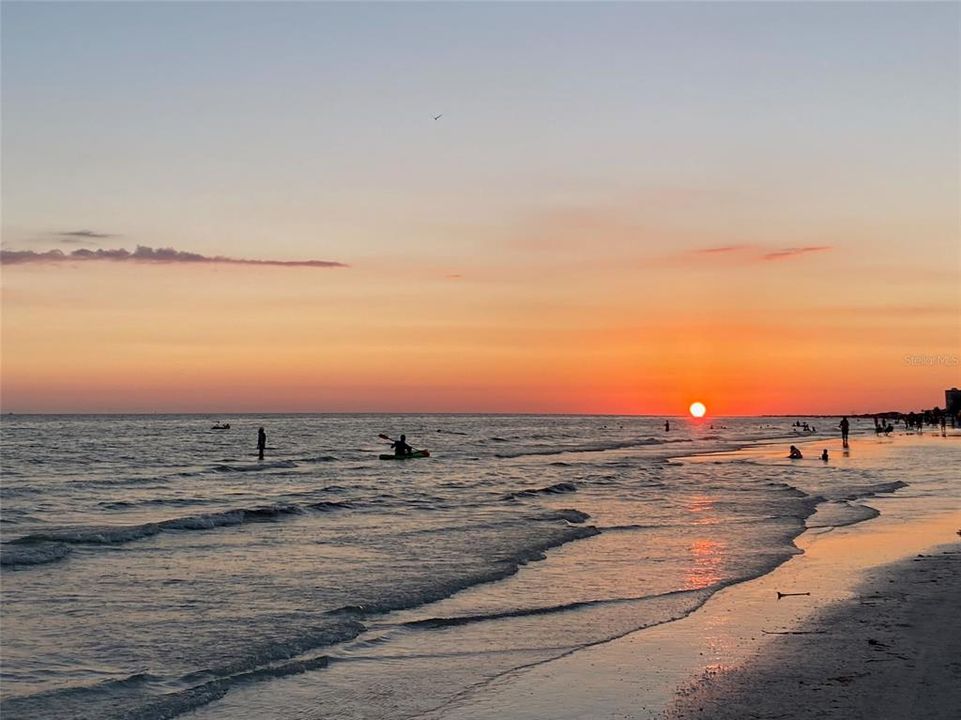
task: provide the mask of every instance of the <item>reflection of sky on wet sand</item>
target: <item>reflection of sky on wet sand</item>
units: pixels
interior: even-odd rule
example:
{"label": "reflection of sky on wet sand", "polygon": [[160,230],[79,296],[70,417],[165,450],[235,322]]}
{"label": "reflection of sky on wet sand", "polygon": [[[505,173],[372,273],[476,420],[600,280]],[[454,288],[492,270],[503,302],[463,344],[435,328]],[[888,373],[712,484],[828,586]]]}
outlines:
{"label": "reflection of sky on wet sand", "polygon": [[[690,565],[684,576],[684,589],[693,589],[707,587],[720,582],[722,578],[723,557],[727,544],[717,539],[700,537],[694,540],[688,547]],[[691,516],[690,523],[695,526],[713,525],[716,521],[715,499],[707,495],[694,495],[686,500],[685,510]]]}
{"label": "reflection of sky on wet sand", "polygon": [[725,546],[722,542],[706,539],[701,539],[692,543],[689,549],[691,554],[692,564],[685,576],[685,589],[693,589],[707,587],[715,584],[721,580],[721,571]]}
{"label": "reflection of sky on wet sand", "polygon": [[[809,533],[798,541],[806,552],[769,574],[748,583],[733,586],[715,595],[704,608],[680,621],[653,627],[541,666],[448,713],[438,713],[440,720],[489,720],[508,716],[523,720],[551,717],[557,720],[572,720],[585,717],[662,717],[677,693],[688,693],[691,683],[710,682],[712,678],[740,665],[774,637],[764,633],[789,630],[824,603],[852,597],[865,567],[891,562],[921,552],[952,537],[961,519],[957,512],[913,519],[914,502],[892,501],[889,515],[867,523],[841,528],[829,533]],[[706,546],[692,545],[692,556],[702,552],[708,557],[718,557],[709,540]],[[776,592],[795,592],[810,590],[813,595],[777,601]]]}

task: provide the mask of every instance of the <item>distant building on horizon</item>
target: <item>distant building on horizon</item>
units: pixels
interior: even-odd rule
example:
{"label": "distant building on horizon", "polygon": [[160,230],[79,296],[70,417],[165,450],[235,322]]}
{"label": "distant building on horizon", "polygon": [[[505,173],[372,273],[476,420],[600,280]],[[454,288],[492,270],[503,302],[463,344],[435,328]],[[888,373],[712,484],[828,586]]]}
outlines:
{"label": "distant building on horizon", "polygon": [[945,411],[948,416],[952,418],[952,421],[961,414],[961,390],[955,387],[945,391]]}

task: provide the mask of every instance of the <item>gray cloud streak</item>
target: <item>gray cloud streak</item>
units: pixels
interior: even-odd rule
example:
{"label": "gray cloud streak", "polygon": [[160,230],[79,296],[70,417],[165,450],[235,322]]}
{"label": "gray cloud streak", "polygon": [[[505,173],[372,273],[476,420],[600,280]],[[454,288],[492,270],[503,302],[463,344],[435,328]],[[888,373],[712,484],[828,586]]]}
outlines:
{"label": "gray cloud streak", "polygon": [[81,242],[84,240],[97,239],[103,239],[116,237],[116,235],[108,233],[100,233],[88,230],[75,230],[56,233],[57,237],[72,239],[72,241]]}
{"label": "gray cloud streak", "polygon": [[60,250],[52,250],[44,252],[9,250],[0,250],[0,263],[5,265],[50,264],[100,261],[156,264],[209,264],[286,267],[337,268],[349,266],[341,262],[321,260],[287,261],[283,260],[263,260],[236,258],[221,256],[206,256],[196,253],[167,248],[152,248],[138,245],[134,251],[123,249],[79,249],[66,253]]}

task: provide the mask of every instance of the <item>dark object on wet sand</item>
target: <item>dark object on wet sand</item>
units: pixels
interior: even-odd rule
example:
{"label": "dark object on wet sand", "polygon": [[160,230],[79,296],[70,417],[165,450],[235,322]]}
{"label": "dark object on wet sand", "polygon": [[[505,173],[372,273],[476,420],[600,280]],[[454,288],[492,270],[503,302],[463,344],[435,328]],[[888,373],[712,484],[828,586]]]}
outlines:
{"label": "dark object on wet sand", "polygon": [[788,593],[777,591],[777,599],[779,600],[784,597],[799,596],[810,596],[811,592],[788,592]]}

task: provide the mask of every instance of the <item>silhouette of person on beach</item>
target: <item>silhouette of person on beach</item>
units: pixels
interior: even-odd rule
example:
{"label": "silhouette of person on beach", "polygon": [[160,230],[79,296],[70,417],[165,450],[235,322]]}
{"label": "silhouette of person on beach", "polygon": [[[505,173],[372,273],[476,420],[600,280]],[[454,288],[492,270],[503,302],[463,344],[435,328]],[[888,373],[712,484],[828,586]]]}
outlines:
{"label": "silhouette of person on beach", "polygon": [[825,462],[829,461],[828,449],[824,449],[821,454],[820,459]]}
{"label": "silhouette of person on beach", "polygon": [[796,446],[790,445],[789,459],[803,459],[803,456],[800,450]]}
{"label": "silhouette of person on beach", "polygon": [[413,448],[406,441],[406,436],[402,434],[399,440],[393,442],[391,446],[394,448],[395,454],[398,456],[409,455],[413,453]]}
{"label": "silhouette of person on beach", "polygon": [[263,461],[264,458],[264,453],[266,446],[267,438],[265,430],[263,427],[260,427],[258,431],[258,438],[257,442],[258,454],[258,458]]}
{"label": "silhouette of person on beach", "polygon": [[842,418],[839,424],[842,436],[842,447],[848,447],[849,422],[846,416]]}
{"label": "silhouette of person on beach", "polygon": [[665,432],[670,431],[670,424],[669,420],[666,420],[664,430],[667,431]]}

